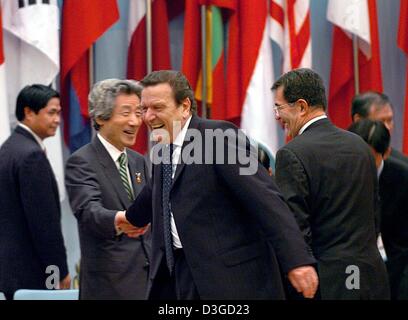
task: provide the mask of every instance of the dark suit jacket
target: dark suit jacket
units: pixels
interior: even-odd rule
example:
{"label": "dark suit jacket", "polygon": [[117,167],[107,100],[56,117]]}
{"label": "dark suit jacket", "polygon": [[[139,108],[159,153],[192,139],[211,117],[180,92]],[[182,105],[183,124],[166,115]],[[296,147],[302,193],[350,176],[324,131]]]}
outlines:
{"label": "dark suit jacket", "polygon": [[403,297],[408,298],[408,211],[407,207],[408,187],[408,165],[398,159],[390,156],[384,163],[384,167],[379,180],[381,207],[381,233],[388,260],[387,261],[387,267],[390,279],[392,298],[399,298]]}
{"label": "dark suit jacket", "polygon": [[31,133],[18,125],[11,136],[5,141],[0,150],[0,288],[4,293],[10,298],[15,290],[23,288],[28,289],[45,289],[46,279],[51,274],[46,274],[46,266],[55,265],[59,267],[61,280],[68,274],[65,250],[60,221],[61,216],[58,190],[54,174],[47,158],[40,146],[35,140]]}
{"label": "dark suit jacket", "polygon": [[[201,299],[284,299],[284,293],[281,279],[280,266],[285,273],[294,267],[315,263],[314,259],[309,255],[296,222],[266,170],[258,163],[256,154],[251,154],[251,160],[258,165],[254,175],[240,175],[239,170],[241,166],[237,164],[186,164],[185,160],[177,166],[170,195],[170,203],[187,262]],[[152,252],[149,291],[154,287],[160,287],[159,270],[164,257],[161,164],[154,164],[152,184],[146,186],[127,212],[127,218],[134,224],[140,226],[144,225],[152,220]],[[194,156],[199,152],[215,163],[217,156],[237,153],[236,141],[233,137],[237,131],[236,126],[226,122],[206,120],[193,116],[189,128],[197,130],[193,139],[186,137],[181,152],[190,154],[194,148]],[[218,149],[203,150],[204,132],[206,130],[218,129],[222,132],[230,131],[231,139],[222,139]],[[144,214],[147,208],[151,211],[151,215]],[[191,155],[183,159],[191,161]]]}
{"label": "dark suit jacket", "polygon": [[[375,209],[378,189],[375,163],[368,147],[360,137],[333,126],[328,119],[322,119],[310,125],[304,132],[278,151],[276,162],[276,180],[295,216],[307,242],[317,260],[320,282],[320,292],[322,299],[363,299],[367,298],[380,299],[387,298],[389,293],[386,271],[376,245],[375,220]],[[346,268],[352,265],[358,266],[360,273],[360,290],[348,290],[345,284],[348,277],[354,273],[346,273]]]}
{"label": "dark suit jacket", "polygon": [[[131,203],[121,181],[117,167],[106,149],[96,136],[91,142],[70,156],[66,165],[66,185],[72,210],[78,221],[78,226],[81,250],[80,287],[80,299],[145,299],[147,276],[147,256],[145,250],[149,250],[149,243],[142,237],[135,239],[125,236],[115,237],[114,219],[117,211],[125,210]],[[139,193],[148,177],[143,157],[139,154],[128,149],[128,163],[135,195]],[[141,173],[142,183],[136,183],[136,172]]]}
{"label": "dark suit jacket", "polygon": [[408,164],[408,157],[406,155],[394,148],[393,149],[392,147],[390,156],[395,159],[399,159],[397,160],[404,162],[407,166]]}

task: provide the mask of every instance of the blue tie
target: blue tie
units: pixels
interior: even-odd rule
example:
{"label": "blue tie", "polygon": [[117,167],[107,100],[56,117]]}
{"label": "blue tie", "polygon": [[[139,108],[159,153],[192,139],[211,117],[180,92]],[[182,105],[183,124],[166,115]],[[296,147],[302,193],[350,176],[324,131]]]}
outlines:
{"label": "blue tie", "polygon": [[163,149],[162,181],[162,199],[163,215],[164,237],[165,247],[166,261],[171,276],[174,268],[174,261],[171,229],[170,196],[170,191],[172,183],[172,158],[173,146],[172,144],[166,145]]}

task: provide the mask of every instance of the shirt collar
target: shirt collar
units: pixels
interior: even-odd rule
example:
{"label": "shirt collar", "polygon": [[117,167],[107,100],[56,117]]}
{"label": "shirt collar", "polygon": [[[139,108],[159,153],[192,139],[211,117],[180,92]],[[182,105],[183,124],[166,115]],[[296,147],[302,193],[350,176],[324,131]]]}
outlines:
{"label": "shirt collar", "polygon": [[185,124],[180,132],[177,136],[173,143],[173,145],[177,146],[178,147],[182,147],[187,131],[192,117],[191,115],[187,120]]}
{"label": "shirt collar", "polygon": [[34,138],[40,146],[43,151],[45,151],[45,145],[42,140],[31,128],[24,124],[20,122],[18,122],[18,125],[30,133]]}
{"label": "shirt collar", "polygon": [[126,154],[126,147],[123,152],[118,149],[104,138],[99,132],[97,135],[100,141],[106,149],[113,160],[115,162],[116,162],[121,154],[124,153]]}
{"label": "shirt collar", "polygon": [[310,120],[305,124],[302,127],[299,131],[299,134],[297,135],[300,135],[312,124],[317,121],[328,117],[326,115],[322,115],[317,117],[316,117]]}

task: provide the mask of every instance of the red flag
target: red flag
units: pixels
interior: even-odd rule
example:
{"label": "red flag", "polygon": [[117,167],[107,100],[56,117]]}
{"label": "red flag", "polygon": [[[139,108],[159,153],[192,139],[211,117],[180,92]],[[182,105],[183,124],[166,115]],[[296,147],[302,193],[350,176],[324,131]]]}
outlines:
{"label": "red flag", "polygon": [[[212,74],[207,74],[211,79],[207,85],[207,101],[211,108],[211,118],[216,119],[226,119],[225,95],[226,79],[224,61],[224,49],[222,36],[224,23],[215,23],[215,8],[211,8],[211,6],[223,9],[235,10],[235,0],[185,0],[184,33],[183,55],[182,62],[182,71],[186,76],[198,96],[201,97],[201,87],[202,83],[199,77],[202,68],[201,29],[201,5],[207,5],[207,14],[211,12],[211,21],[207,21],[207,72]],[[224,11],[227,17],[231,11]],[[222,38],[216,38],[216,34]],[[208,41],[210,37],[212,41]],[[196,99],[200,102],[200,98]]]}
{"label": "red flag", "polygon": [[[400,17],[399,22],[398,41],[398,45],[408,57],[408,1],[401,0],[400,5]],[[408,66],[407,64],[406,75],[406,84],[405,97],[404,120],[404,128],[403,149],[403,153],[408,153]]]}
{"label": "red flag", "polygon": [[229,41],[227,61],[227,102],[226,119],[239,124],[242,109],[248,88],[258,56],[259,49],[261,45],[263,36],[266,16],[266,2],[262,0],[251,1],[247,0],[237,1],[237,9],[230,19]]}
{"label": "red flag", "polygon": [[[383,89],[382,82],[380,56],[376,4],[375,0],[362,1],[362,5],[360,9],[355,12],[350,12],[350,1],[344,0],[336,2],[332,0],[334,5],[330,1],[328,9],[328,19],[334,23],[332,60],[329,95],[329,115],[332,121],[338,126],[342,128],[347,128],[351,122],[351,101],[355,94],[354,81],[353,46],[350,32],[359,37],[359,52],[358,56],[359,74],[359,86],[360,92],[371,90],[382,92]],[[350,14],[358,14],[357,21],[367,21],[366,30],[358,29],[350,29],[346,21],[351,21]],[[347,16],[348,20],[342,16],[343,11]],[[364,23],[359,24],[364,26]]]}
{"label": "red flag", "polygon": [[[147,73],[147,67],[146,63],[147,59],[146,50],[146,10],[145,1],[133,0],[130,5],[129,36],[128,61],[127,70],[127,77],[137,80],[141,80]],[[153,0],[152,5],[152,70],[171,69],[170,51],[168,25],[167,5],[165,0]],[[139,131],[134,149],[143,154],[147,151],[148,141],[147,125],[143,124]]]}
{"label": "red flag", "polygon": [[9,113],[7,101],[6,96],[6,87],[5,70],[4,61],[5,63],[3,48],[3,35],[2,18],[1,3],[0,6],[0,92],[2,92],[0,95],[0,145],[7,139],[10,133],[9,117]]}
{"label": "red flag", "polygon": [[269,9],[272,20],[271,26],[272,38],[280,47],[283,57],[283,73],[287,72],[293,69],[300,68],[311,68],[312,64],[312,52],[310,24],[310,0],[271,0]]}
{"label": "red flag", "polygon": [[88,112],[88,105],[87,98],[90,86],[89,71],[89,49],[96,40],[115,22],[119,19],[119,13],[116,0],[84,0],[80,1],[64,1],[63,6],[62,18],[61,49],[61,92],[63,104],[64,128],[64,133],[65,141],[72,151],[80,147],[84,144],[90,141],[90,130]]}

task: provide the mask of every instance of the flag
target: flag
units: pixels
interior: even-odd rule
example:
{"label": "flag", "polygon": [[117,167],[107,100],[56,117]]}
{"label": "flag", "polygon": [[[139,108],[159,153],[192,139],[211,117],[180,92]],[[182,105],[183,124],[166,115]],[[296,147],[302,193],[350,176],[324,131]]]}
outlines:
{"label": "flag", "polygon": [[206,5],[206,72],[206,83],[205,85],[207,93],[206,99],[207,105],[211,110],[210,117],[214,119],[226,119],[225,94],[226,96],[226,78],[224,61],[225,59],[224,28],[223,12],[229,14],[231,10],[235,10],[235,5],[234,1],[228,0],[195,0],[193,1],[186,1],[185,8],[183,58],[183,64],[182,68],[183,72],[189,80],[194,90],[197,102],[203,101],[202,92],[203,85],[202,80],[202,55],[201,44],[202,40],[201,33],[201,15],[200,11],[201,5]]}
{"label": "flag", "polygon": [[10,134],[9,115],[9,110],[7,102],[5,72],[3,44],[3,38],[2,17],[1,2],[0,5],[0,92],[4,92],[0,96],[0,146],[7,138]]}
{"label": "flag", "polygon": [[117,5],[116,0],[84,0],[80,1],[63,1],[61,44],[61,91],[63,103],[64,129],[64,137],[67,145],[72,152],[89,142],[91,138],[91,128],[89,120],[88,107],[88,95],[90,86],[89,61],[89,50],[93,44],[103,33],[119,19],[119,11]]}
{"label": "flag", "polygon": [[334,24],[333,37],[332,60],[330,80],[328,111],[331,119],[336,125],[342,128],[347,128],[351,122],[351,103],[355,93],[355,82],[352,35],[358,37],[358,58],[359,84],[360,92],[371,90],[382,92],[382,82],[378,31],[376,5],[375,0],[330,0],[328,4],[327,15],[327,19]]}
{"label": "flag", "polygon": [[[399,20],[398,41],[398,45],[401,49],[406,55],[408,58],[408,1],[401,0],[400,5],[400,16]],[[406,69],[406,84],[405,97],[404,120],[404,128],[403,149],[403,153],[408,153],[408,63]]]}
{"label": "flag", "polygon": [[[57,5],[57,0],[30,2],[29,1],[3,1],[4,23],[5,36],[4,47],[5,48],[8,101],[13,108],[8,108],[14,112],[10,117],[15,124],[14,114],[16,98],[19,92],[24,86],[35,83],[40,83],[46,85],[50,85],[55,79],[59,71],[59,9]],[[44,143],[48,151],[47,154],[55,174],[59,189],[61,201],[65,198],[65,193],[61,138],[60,130],[58,129],[55,136],[44,140]]]}
{"label": "flag", "polygon": [[300,68],[312,68],[312,58],[310,22],[310,0],[271,0],[269,10],[272,18],[271,23],[271,37],[279,46],[282,52],[283,58],[283,74],[293,69]]}
{"label": "flag", "polygon": [[[129,10],[128,37],[129,44],[128,49],[127,77],[136,80],[141,80],[147,73],[146,30],[146,2],[138,0],[131,0]],[[171,69],[170,48],[168,26],[167,5],[165,0],[153,0],[152,5],[152,70]],[[144,123],[139,131],[134,149],[143,154],[147,151],[148,143],[148,133],[147,128]]]}
{"label": "flag", "polygon": [[[256,62],[251,75],[249,84],[247,88],[241,118],[241,127],[249,136],[257,141],[267,145],[274,157],[279,147],[278,138],[278,124],[274,117],[273,102],[273,98],[271,90],[274,80],[271,34],[271,17],[267,12],[266,2],[262,1],[254,1],[251,6],[253,6],[253,10],[259,12],[260,20],[264,22],[256,27],[262,31],[262,37],[258,47]],[[260,28],[261,24],[264,27]]]}

